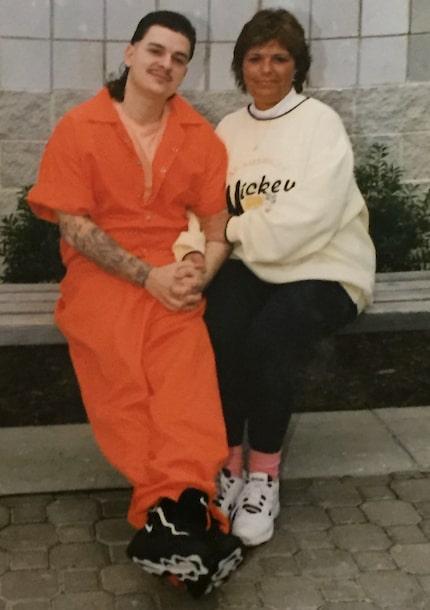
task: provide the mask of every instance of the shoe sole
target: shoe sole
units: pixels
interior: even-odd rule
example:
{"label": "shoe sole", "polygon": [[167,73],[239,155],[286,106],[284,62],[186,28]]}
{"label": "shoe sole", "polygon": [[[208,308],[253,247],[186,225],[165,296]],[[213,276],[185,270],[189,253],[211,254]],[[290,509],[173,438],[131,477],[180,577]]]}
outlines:
{"label": "shoe sole", "polygon": [[197,554],[193,554],[188,556],[173,555],[169,558],[161,558],[156,562],[146,559],[140,559],[135,556],[130,557],[134,563],[146,572],[150,574],[162,576],[168,574],[172,574],[182,581],[188,580],[196,582],[203,576],[208,575],[209,571],[203,564],[201,557]]}
{"label": "shoe sole", "polygon": [[217,569],[208,577],[210,581],[205,583],[204,577],[197,585],[184,581],[190,594],[195,598],[197,598],[210,593],[215,589],[219,587],[229,579],[231,575],[238,567],[242,562],[244,558],[241,546],[237,547],[230,555],[218,562]]}
{"label": "shoe sole", "polygon": [[167,576],[172,575],[184,584],[191,595],[196,598],[208,594],[214,589],[222,585],[238,567],[244,558],[241,546],[237,547],[231,554],[220,560],[215,568],[212,572],[204,565],[200,556],[196,555],[191,555],[187,557],[173,556],[168,559],[163,559],[159,562],[154,562],[147,559],[140,559],[136,557],[131,557],[132,561],[139,567],[149,574],[161,576]]}

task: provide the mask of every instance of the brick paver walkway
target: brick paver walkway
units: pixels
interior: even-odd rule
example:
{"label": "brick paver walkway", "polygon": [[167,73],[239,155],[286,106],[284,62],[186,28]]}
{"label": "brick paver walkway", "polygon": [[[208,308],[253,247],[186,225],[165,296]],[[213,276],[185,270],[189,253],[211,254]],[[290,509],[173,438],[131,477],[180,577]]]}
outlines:
{"label": "brick paver walkway", "polygon": [[248,553],[246,561],[228,583],[211,595],[197,601],[139,570],[125,557],[125,546],[133,533],[125,518],[129,497],[129,491],[49,494],[0,498],[0,610],[193,610],[258,610],[430,610],[430,473],[408,473],[374,477],[284,481],[282,487],[282,509],[274,538],[268,543]]}

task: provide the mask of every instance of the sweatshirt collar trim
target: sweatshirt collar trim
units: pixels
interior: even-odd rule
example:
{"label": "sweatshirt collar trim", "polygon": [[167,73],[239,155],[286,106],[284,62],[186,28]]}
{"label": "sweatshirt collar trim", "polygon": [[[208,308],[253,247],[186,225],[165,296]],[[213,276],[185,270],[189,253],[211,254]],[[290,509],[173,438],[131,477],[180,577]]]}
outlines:
{"label": "sweatshirt collar trim", "polygon": [[278,118],[288,113],[308,99],[305,95],[297,93],[293,87],[284,98],[274,106],[266,110],[260,110],[256,108],[254,103],[251,103],[248,107],[249,114],[254,118],[260,120],[269,120]]}

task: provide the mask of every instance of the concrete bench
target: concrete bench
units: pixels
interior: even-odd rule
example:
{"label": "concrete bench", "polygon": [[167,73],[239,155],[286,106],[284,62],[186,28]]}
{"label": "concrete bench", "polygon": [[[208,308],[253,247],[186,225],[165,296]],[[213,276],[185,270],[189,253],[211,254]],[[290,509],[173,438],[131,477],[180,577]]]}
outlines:
{"label": "concrete bench", "polygon": [[[374,303],[352,324],[341,332],[346,333],[366,333],[430,329],[430,270],[409,272],[385,273],[377,274],[376,286]],[[55,324],[53,313],[59,294],[58,284],[45,283],[47,284],[0,284],[0,345],[35,345],[64,343],[65,339]]]}
{"label": "concrete bench", "polygon": [[[88,424],[31,426],[0,429],[0,443],[4,456],[0,463],[0,495],[7,495],[129,487],[128,481],[109,465],[100,452]],[[413,451],[404,450],[410,436],[398,448],[393,439],[394,433],[381,423],[381,418],[370,411],[330,413],[328,418],[325,413],[311,414],[294,414],[294,423],[288,435],[288,459],[282,474],[282,478],[303,478],[307,476],[362,475],[369,471],[375,473],[375,463],[381,473],[420,469],[411,457]],[[343,332],[356,333],[430,329],[430,271],[382,274],[378,274],[374,304]],[[65,343],[65,339],[56,326],[53,313],[59,295],[58,284],[0,284],[0,345],[9,346]],[[356,440],[361,437],[360,430],[367,433],[365,446]],[[381,447],[391,447],[389,456],[381,455]]]}

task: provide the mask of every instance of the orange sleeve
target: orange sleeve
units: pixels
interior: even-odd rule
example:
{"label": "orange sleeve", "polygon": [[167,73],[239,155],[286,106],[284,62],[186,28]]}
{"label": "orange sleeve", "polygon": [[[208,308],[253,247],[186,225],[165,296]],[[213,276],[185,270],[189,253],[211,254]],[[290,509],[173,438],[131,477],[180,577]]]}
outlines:
{"label": "orange sleeve", "polygon": [[197,204],[191,210],[198,216],[202,217],[212,215],[222,210],[226,207],[226,200],[225,191],[226,187],[227,155],[225,145],[215,133],[214,131],[210,131],[201,149],[206,151],[206,170],[202,179],[201,192],[201,196]]}
{"label": "orange sleeve", "polygon": [[61,119],[50,138],[45,149],[40,166],[37,182],[30,190],[27,196],[27,201],[35,214],[41,218],[53,222],[57,221],[55,211],[57,210],[76,215],[91,215],[94,205],[93,191],[89,174],[89,164],[84,161],[82,148],[79,144],[81,138],[85,140],[85,133],[79,133],[78,126],[72,118],[67,115]]}

